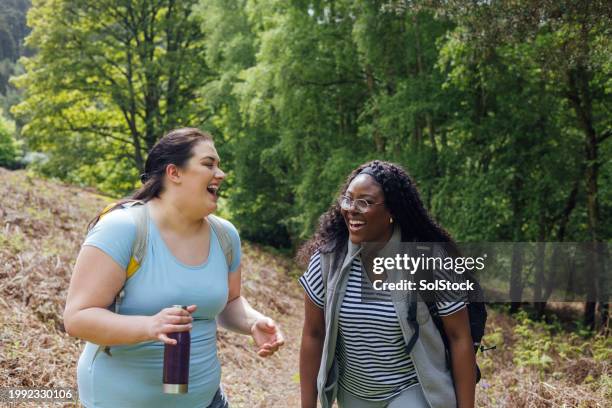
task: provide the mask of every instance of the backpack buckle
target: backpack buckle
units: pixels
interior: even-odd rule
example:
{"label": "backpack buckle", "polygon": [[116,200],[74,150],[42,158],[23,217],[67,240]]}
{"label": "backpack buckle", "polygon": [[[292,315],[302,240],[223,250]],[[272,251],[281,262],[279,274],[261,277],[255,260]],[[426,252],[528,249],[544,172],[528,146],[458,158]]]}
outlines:
{"label": "backpack buckle", "polygon": [[491,350],[496,349],[496,345],[494,343],[494,345],[487,347],[483,345],[475,345],[477,351],[479,348],[481,352],[483,352]]}

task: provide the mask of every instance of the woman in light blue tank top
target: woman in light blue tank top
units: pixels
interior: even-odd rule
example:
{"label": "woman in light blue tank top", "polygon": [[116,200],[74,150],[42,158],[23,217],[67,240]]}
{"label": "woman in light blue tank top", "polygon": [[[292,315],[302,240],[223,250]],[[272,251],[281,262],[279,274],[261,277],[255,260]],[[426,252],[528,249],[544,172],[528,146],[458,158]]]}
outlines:
{"label": "woman in light blue tank top", "polygon": [[[127,278],[138,226],[134,217],[134,208],[126,208],[120,202],[102,217],[94,219],[77,259],[68,294],[63,323],[69,334],[87,341],[78,363],[77,377],[80,399],[85,407],[185,407],[220,408],[229,406],[220,386],[221,368],[217,355],[216,336],[217,321],[228,329],[253,336],[259,355],[265,357],[273,354],[284,342],[282,334],[273,320],[254,310],[240,294],[240,238],[234,226],[223,219],[220,223],[231,240],[231,261],[229,265],[221,243],[222,239],[205,218],[217,208],[218,189],[225,176],[219,167],[219,159],[210,135],[192,127],[171,131],[155,145],[149,154],[142,179],[143,185],[131,198],[146,202],[148,230],[144,257],[135,274]],[[174,344],[168,333],[190,331],[191,341],[189,392],[185,394],[164,394],[162,388],[162,373],[164,344]],[[118,313],[108,309],[122,288],[124,292]],[[176,304],[189,305],[186,310],[170,307]]]}

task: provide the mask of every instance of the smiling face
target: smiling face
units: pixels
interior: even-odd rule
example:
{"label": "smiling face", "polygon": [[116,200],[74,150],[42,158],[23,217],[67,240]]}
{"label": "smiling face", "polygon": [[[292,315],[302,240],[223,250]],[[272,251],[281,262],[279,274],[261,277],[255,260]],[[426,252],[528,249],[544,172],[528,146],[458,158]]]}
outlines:
{"label": "smiling face", "polygon": [[[349,239],[355,244],[359,244],[365,242],[386,242],[391,237],[393,229],[393,225],[390,221],[391,215],[384,204],[378,205],[370,205],[367,212],[363,213],[357,212],[353,205],[350,210],[340,210],[343,216],[349,231]],[[364,174],[360,174],[354,178],[344,194],[353,200],[360,199],[366,200],[369,204],[380,203],[384,203],[384,194],[380,185],[370,175]]]}
{"label": "smiling face", "polygon": [[190,204],[196,207],[204,213],[209,214],[216,210],[218,197],[218,190],[225,177],[225,173],[219,168],[220,159],[212,141],[203,141],[196,144],[192,150],[192,156],[181,170],[181,192],[190,202]]}

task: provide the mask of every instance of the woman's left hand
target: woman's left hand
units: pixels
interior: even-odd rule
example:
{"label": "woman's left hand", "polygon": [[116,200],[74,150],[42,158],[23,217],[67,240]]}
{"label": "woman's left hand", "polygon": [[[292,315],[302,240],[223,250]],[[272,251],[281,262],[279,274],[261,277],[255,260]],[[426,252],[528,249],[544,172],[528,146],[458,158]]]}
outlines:
{"label": "woman's left hand", "polygon": [[254,340],[259,349],[257,353],[260,357],[269,357],[281,347],[284,343],[284,338],[280,330],[276,324],[271,318],[264,317],[257,320],[251,327],[251,333]]}

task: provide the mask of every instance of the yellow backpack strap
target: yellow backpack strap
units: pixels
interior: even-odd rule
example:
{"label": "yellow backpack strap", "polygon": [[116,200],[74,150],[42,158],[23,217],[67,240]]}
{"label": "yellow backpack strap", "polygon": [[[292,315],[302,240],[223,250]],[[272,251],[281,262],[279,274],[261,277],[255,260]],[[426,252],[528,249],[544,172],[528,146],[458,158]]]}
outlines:
{"label": "yellow backpack strap", "polygon": [[[132,245],[131,256],[130,260],[126,269],[126,281],[133,276],[142,264],[146,253],[148,238],[148,217],[148,206],[144,203],[140,201],[132,201],[124,205],[125,208],[130,208],[130,212],[134,220],[136,228],[135,238]],[[124,285],[119,292],[115,299],[114,306],[114,312],[119,314],[119,308],[125,293],[124,294],[125,282]]]}
{"label": "yellow backpack strap", "polygon": [[131,205],[136,228],[136,236],[133,243],[130,261],[126,270],[127,278],[128,280],[135,273],[143,262],[146,252],[148,239],[149,217],[148,206],[141,202],[133,202]]}
{"label": "yellow backpack strap", "polygon": [[106,215],[113,209],[116,207],[117,203],[115,202],[108,204],[102,211],[100,214],[99,219],[101,219]]}
{"label": "yellow backpack strap", "polygon": [[[128,279],[134,275],[143,263],[147,248],[149,224],[149,216],[148,207],[144,202],[135,200],[126,203],[121,206],[124,208],[128,208],[134,220],[136,228],[136,235],[132,247],[130,260],[126,269],[126,281],[121,289],[116,296],[114,302],[109,308],[115,313],[119,314],[121,304],[125,295],[125,285]],[[111,355],[109,346],[100,346],[106,354]],[[111,204],[106,208],[111,209],[115,204]]]}

